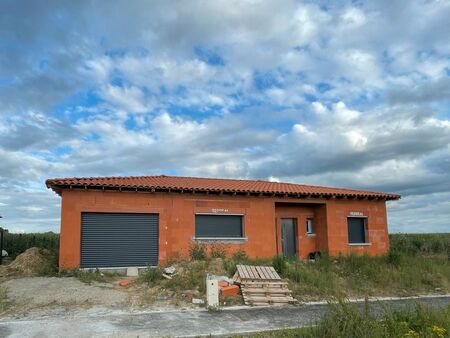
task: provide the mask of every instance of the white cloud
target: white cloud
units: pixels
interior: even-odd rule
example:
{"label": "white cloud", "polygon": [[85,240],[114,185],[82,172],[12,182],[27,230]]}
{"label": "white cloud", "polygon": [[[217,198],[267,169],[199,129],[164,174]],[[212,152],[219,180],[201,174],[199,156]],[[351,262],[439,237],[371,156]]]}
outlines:
{"label": "white cloud", "polygon": [[[150,3],[118,1],[91,4],[60,1],[47,6],[29,5],[26,12],[20,2],[1,3],[0,12],[10,13],[0,27],[0,36],[6,41],[0,62],[0,206],[12,229],[58,230],[59,198],[44,188],[44,179],[53,176],[156,174],[167,172],[190,175],[246,177],[365,188],[404,193],[404,199],[392,205],[391,230],[443,230],[446,223],[449,187],[450,127],[448,103],[450,99],[450,39],[447,32],[450,25],[450,2],[434,1],[399,3],[390,1],[326,4],[292,1],[224,1],[196,1],[172,3],[160,1]],[[54,12],[64,16],[64,29],[55,26]],[[419,211],[431,216],[421,221]]]}
{"label": "white cloud", "polygon": [[349,25],[353,27],[356,26],[360,26],[366,23],[366,17],[363,11],[357,8],[353,7],[346,10],[344,12],[341,16],[341,18],[344,24]]}

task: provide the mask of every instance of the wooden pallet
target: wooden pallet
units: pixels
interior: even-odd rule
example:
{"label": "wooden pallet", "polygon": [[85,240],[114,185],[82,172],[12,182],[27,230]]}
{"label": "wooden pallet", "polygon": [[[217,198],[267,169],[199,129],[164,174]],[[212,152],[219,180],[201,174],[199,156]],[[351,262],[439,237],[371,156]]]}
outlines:
{"label": "wooden pallet", "polygon": [[237,265],[237,271],[233,278],[236,284],[240,285],[245,304],[250,305],[260,305],[277,304],[296,303],[297,301],[292,297],[292,293],[288,288],[288,283],[282,281],[281,278],[272,266],[259,266]]}
{"label": "wooden pallet", "polygon": [[258,266],[240,265],[236,265],[237,270],[236,274],[240,280],[246,280],[269,281],[281,281],[281,278],[272,266]]}

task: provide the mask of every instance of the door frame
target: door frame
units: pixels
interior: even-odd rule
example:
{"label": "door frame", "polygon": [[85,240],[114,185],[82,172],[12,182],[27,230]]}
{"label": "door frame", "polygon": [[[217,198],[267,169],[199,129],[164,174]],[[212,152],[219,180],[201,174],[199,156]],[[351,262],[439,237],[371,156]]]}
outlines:
{"label": "door frame", "polygon": [[298,243],[298,221],[296,217],[280,217],[281,243],[281,254],[285,257],[290,257],[292,256],[285,255],[284,231],[283,220],[291,220],[293,221],[294,243],[295,253],[292,257],[298,257],[299,252]]}

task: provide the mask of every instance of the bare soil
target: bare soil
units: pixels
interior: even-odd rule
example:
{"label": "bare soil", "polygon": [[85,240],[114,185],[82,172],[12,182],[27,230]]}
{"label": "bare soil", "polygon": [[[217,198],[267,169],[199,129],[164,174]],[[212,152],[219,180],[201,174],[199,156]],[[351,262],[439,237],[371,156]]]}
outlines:
{"label": "bare soil", "polygon": [[[176,263],[176,272],[172,280],[160,279],[153,281],[142,277],[136,278],[131,278],[100,273],[58,274],[52,266],[52,257],[47,250],[32,247],[20,255],[11,263],[0,267],[0,317],[19,315],[23,315],[34,312],[47,313],[61,309],[65,311],[80,311],[81,309],[98,308],[140,310],[164,310],[198,308],[192,302],[193,298],[205,298],[201,285],[205,279],[207,273],[224,274],[223,263],[221,259],[214,259],[208,262],[202,261],[184,261]],[[229,305],[239,303],[239,300],[227,299],[225,303]],[[124,278],[130,281],[125,287],[118,285]],[[50,275],[44,277],[45,272]]]}
{"label": "bare soil", "polygon": [[0,284],[2,288],[6,289],[6,294],[9,305],[0,316],[23,315],[37,310],[41,313],[50,312],[59,308],[65,311],[76,311],[81,309],[98,308],[141,310],[165,310],[198,307],[191,303],[192,296],[177,294],[173,292],[162,290],[158,287],[150,287],[137,282],[129,288],[123,288],[118,285],[119,278],[107,283],[94,282],[87,284],[73,277],[25,277],[12,279]]}

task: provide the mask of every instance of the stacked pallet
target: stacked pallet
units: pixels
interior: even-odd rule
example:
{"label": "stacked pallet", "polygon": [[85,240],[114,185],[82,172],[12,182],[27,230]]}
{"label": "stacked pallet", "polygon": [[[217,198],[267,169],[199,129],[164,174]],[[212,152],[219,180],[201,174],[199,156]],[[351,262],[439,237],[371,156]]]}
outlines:
{"label": "stacked pallet", "polygon": [[273,267],[269,266],[259,266],[237,265],[237,270],[233,278],[234,282],[239,285],[240,285],[245,304],[248,305],[259,305],[278,304],[295,303],[297,302],[292,296],[287,283],[282,281],[280,277]]}

